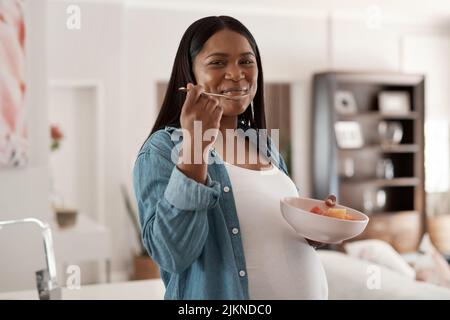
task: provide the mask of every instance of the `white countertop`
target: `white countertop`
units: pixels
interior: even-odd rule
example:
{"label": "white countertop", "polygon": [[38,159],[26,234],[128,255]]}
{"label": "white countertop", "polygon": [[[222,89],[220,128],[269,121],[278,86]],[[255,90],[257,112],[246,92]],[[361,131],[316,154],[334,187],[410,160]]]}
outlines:
{"label": "white countertop", "polygon": [[[165,288],[161,279],[152,279],[150,280],[131,281],[125,282],[104,284],[88,285],[83,285],[79,290],[63,288],[62,291],[62,299],[65,300],[162,300],[164,297]],[[38,300],[38,295],[37,290],[29,290],[27,291],[5,292],[0,292],[0,300]]]}

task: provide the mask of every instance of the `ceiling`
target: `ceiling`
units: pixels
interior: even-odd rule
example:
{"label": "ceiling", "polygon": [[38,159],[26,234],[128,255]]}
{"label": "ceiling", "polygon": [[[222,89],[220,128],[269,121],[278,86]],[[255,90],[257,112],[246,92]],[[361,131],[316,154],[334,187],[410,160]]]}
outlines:
{"label": "ceiling", "polygon": [[193,0],[189,1],[177,0],[120,0],[128,5],[137,6],[164,7],[169,7],[174,8],[178,7],[199,9],[197,8],[220,8],[229,9],[231,6],[233,9],[240,8],[247,11],[253,8],[257,10],[270,10],[271,12],[290,11],[308,11],[327,12],[334,11],[357,12],[366,12],[374,8],[378,9],[385,14],[400,16],[418,15],[431,16],[450,17],[450,0],[433,0],[423,1],[401,0],[307,0],[221,0]]}

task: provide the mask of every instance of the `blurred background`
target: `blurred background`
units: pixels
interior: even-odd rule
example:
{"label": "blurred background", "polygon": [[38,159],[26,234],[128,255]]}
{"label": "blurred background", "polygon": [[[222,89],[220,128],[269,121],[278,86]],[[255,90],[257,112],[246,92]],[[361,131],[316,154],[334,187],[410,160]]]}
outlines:
{"label": "blurred background", "polygon": [[[450,81],[450,7],[447,0],[422,1],[316,0],[183,1],[121,0],[114,1],[0,0],[0,221],[33,217],[49,223],[52,229],[59,282],[64,285],[70,275],[67,265],[80,266],[82,284],[128,281],[159,276],[150,261],[142,261],[131,173],[136,155],[155,121],[181,36],[190,24],[201,17],[212,15],[230,15],[240,20],[254,35],[261,53],[266,85],[268,126],[280,129],[280,147],[288,162],[290,173],[302,196],[320,197],[329,192],[336,193],[342,201],[381,219],[363,237],[383,239],[401,253],[416,251],[423,234],[434,226],[434,244],[444,256],[450,254],[449,161]],[[35,226],[24,225],[0,229],[0,292],[35,288],[34,272],[45,266],[42,237]],[[357,123],[360,131],[344,131],[342,140],[333,128],[336,121]],[[361,140],[345,138],[347,132],[363,135]],[[380,94],[388,92],[383,108]],[[361,194],[353,197],[355,187]]]}

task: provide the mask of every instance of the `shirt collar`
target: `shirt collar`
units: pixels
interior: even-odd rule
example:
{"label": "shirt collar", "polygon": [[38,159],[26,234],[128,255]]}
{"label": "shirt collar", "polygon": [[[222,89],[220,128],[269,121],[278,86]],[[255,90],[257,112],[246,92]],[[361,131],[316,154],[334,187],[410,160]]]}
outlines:
{"label": "shirt collar", "polygon": [[[278,168],[280,164],[279,154],[277,150],[277,146],[273,146],[272,140],[269,138],[266,143],[260,143],[260,152],[262,152],[266,155],[271,158],[271,160],[275,163]],[[173,140],[178,150],[178,152],[181,147],[182,135],[182,129],[177,127],[170,126],[166,126],[164,130],[170,134],[170,135],[174,134],[177,139]],[[255,147],[258,142],[258,133],[252,130],[250,134],[247,133],[250,141]],[[238,121],[237,129],[242,129],[245,133],[250,127],[244,123],[240,121]]]}

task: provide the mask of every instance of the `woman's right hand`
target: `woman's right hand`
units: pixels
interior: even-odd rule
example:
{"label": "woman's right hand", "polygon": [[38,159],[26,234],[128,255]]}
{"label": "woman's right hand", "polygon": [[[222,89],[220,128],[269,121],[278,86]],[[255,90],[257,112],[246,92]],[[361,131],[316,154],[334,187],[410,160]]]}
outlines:
{"label": "woman's right hand", "polygon": [[[183,132],[183,144],[181,154],[181,161],[177,165],[178,169],[182,171],[187,176],[195,180],[200,183],[205,184],[207,179],[207,165],[204,157],[205,151],[208,151],[210,145],[212,145],[217,137],[219,131],[220,123],[223,111],[217,98],[202,95],[204,88],[200,85],[195,86],[191,83],[187,85],[188,91],[187,96],[182,108],[180,119],[180,123],[183,130],[189,134],[190,139],[185,136],[185,132]],[[201,129],[199,133],[200,141],[194,141],[195,137],[194,132],[194,121],[201,121]],[[208,137],[209,141],[203,141],[204,131],[213,129]]]}
{"label": "woman's right hand", "polygon": [[180,122],[182,129],[187,130],[190,134],[191,139],[190,143],[193,144],[194,134],[194,121],[200,121],[201,125],[201,137],[203,137],[204,132],[212,128],[212,134],[208,135],[208,139],[211,138],[211,141],[196,141],[196,143],[201,143],[202,147],[202,151],[213,143],[217,137],[220,125],[220,121],[222,116],[223,110],[219,103],[219,99],[214,97],[203,95],[204,89],[202,85],[194,85],[188,82],[187,86],[188,92],[184,103],[182,109],[180,117]]}

